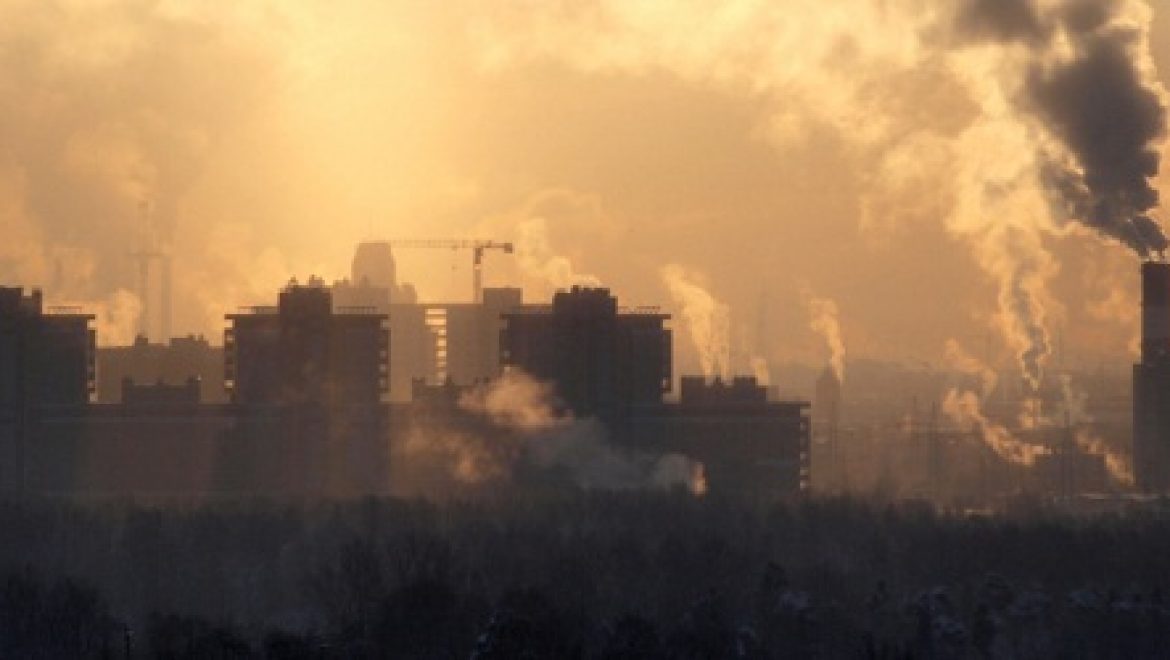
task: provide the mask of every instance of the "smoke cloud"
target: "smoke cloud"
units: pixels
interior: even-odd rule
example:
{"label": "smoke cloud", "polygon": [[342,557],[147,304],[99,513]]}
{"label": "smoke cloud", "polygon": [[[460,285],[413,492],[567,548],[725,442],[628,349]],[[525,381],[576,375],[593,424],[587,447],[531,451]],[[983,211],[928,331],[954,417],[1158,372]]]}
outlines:
{"label": "smoke cloud", "polygon": [[569,425],[575,421],[571,415],[554,405],[555,398],[551,387],[515,369],[511,369],[488,385],[475,388],[460,397],[459,406],[465,410],[485,416],[496,426],[526,433],[538,433]]}
{"label": "smoke cloud", "polygon": [[556,252],[552,247],[548,232],[547,221],[541,217],[534,217],[521,221],[516,227],[516,255],[521,271],[526,277],[545,284],[554,290],[570,288],[575,285],[596,287],[601,285],[600,279],[593,275],[577,272],[569,258]]}
{"label": "smoke cloud", "polygon": [[845,371],[845,360],[846,352],[839,317],[839,311],[836,302],[830,299],[817,297],[806,291],[805,296],[805,302],[809,315],[809,328],[824,338],[829,354],[828,363],[839,383],[844,383]]}
{"label": "smoke cloud", "polygon": [[698,283],[696,276],[677,264],[668,264],[660,269],[660,276],[674,302],[681,307],[681,313],[696,352],[703,375],[709,378],[717,376],[726,380],[731,377],[730,350],[730,311],[727,305],[721,303],[706,289]]}
{"label": "smoke cloud", "polygon": [[416,429],[407,444],[407,455],[444,462],[451,477],[462,483],[476,484],[514,477],[522,464],[564,471],[570,480],[581,488],[609,490],[682,487],[698,497],[707,491],[703,464],[678,454],[657,456],[615,448],[607,441],[605,428],[595,419],[577,419],[557,405],[550,387],[516,370],[511,370],[490,383],[478,386],[463,395],[459,401],[459,408],[487,421],[498,433]]}
{"label": "smoke cloud", "polygon": [[442,480],[451,479],[457,483],[475,486],[509,478],[511,474],[511,468],[519,458],[520,447],[516,443],[448,429],[435,429],[415,424],[406,437],[403,448],[404,470],[392,480],[392,485],[400,489],[405,485],[412,485],[417,488],[421,482],[423,491],[438,489],[428,489],[425,484],[428,472],[439,472]]}
{"label": "smoke cloud", "polygon": [[767,386],[771,384],[771,373],[770,366],[766,358],[759,356],[752,356],[749,360],[749,365],[755,378],[760,385]]}
{"label": "smoke cloud", "polygon": [[1160,225],[1147,215],[1158,203],[1158,194],[1151,182],[1158,173],[1159,157],[1158,147],[1166,131],[1166,97],[1149,70],[1145,27],[1141,22],[1150,19],[1132,14],[1138,6],[1114,0],[1091,3],[1080,0],[1050,10],[1049,51],[1060,51],[1032,65],[1025,87],[1041,121],[1063,148],[1048,151],[1046,174],[1053,189],[1060,193],[1071,217],[1128,246],[1143,257],[1164,253],[1168,243]]}
{"label": "smoke cloud", "polygon": [[[938,4],[919,0],[815,2],[656,5],[597,0],[578,12],[561,7],[489,12],[479,26],[484,65],[492,70],[551,58],[590,73],[666,71],[686,81],[749,94],[767,108],[762,133],[784,150],[819,128],[829,127],[872,166],[865,196],[880,196],[885,190],[922,190],[942,200],[942,223],[951,234],[971,246],[976,261],[997,285],[998,326],[1030,383],[1038,386],[1049,351],[1050,281],[1059,269],[1049,247],[1052,239],[1071,232],[1070,221],[1128,246],[1144,258],[1165,249],[1166,241],[1150,213],[1158,201],[1152,183],[1165,130],[1166,93],[1156,81],[1148,47],[1151,9],[1140,0],[1042,0],[1015,2],[980,0]],[[922,94],[904,93],[911,75],[966,102],[966,114],[931,116]]]}
{"label": "smoke cloud", "polygon": [[[1161,246],[1151,181],[1163,133],[1165,97],[1149,57],[1151,3],[1138,0],[833,0],[678,2],[470,3],[422,8],[363,0],[325,9],[308,3],[79,2],[3,0],[0,59],[8,73],[0,93],[1,279],[45,286],[48,300],[99,302],[134,284],[127,250],[140,228],[136,205],[145,198],[156,207],[162,235],[174,237],[177,329],[220,333],[223,313],[242,303],[266,302],[290,272],[340,275],[362,234],[507,237],[516,225],[488,233],[473,232],[478,221],[546,189],[568,189],[607,203],[603,220],[583,211],[573,225],[547,202],[533,213],[556,250],[531,249],[524,286],[568,286],[583,266],[642,302],[653,303],[659,265],[674,261],[705,269],[725,302],[746,310],[767,249],[773,286],[800,274],[840,290],[858,332],[850,351],[871,350],[876,332],[922,348],[958,332],[976,295],[996,313],[997,327],[1033,383],[1043,377],[1051,325],[1062,319],[1058,303],[1080,299],[1056,256],[1093,231],[1150,256]],[[927,329],[884,317],[877,302],[917,285],[943,314]],[[442,283],[450,268],[421,257],[406,267],[428,297],[465,288]],[[967,264],[955,251],[966,248],[993,287],[959,286]],[[54,265],[58,248],[87,251],[95,269],[84,278],[68,259]],[[799,323],[795,292],[784,292],[783,323]],[[272,277],[243,286],[257,254]],[[865,281],[859,271],[896,267],[878,281]],[[228,233],[245,241],[241,249],[221,250]],[[487,273],[494,278],[513,261],[497,259]],[[58,269],[76,290],[52,286]],[[870,241],[893,240],[883,253],[867,249]],[[851,236],[846,225],[856,216],[863,238]]]}
{"label": "smoke cloud", "polygon": [[112,294],[109,299],[98,306],[95,312],[95,328],[98,336],[106,345],[127,345],[133,343],[138,329],[142,312],[142,304],[138,296],[131,292],[120,288]]}
{"label": "smoke cloud", "polygon": [[143,229],[138,205],[149,201],[156,211],[157,231],[165,245],[179,237],[202,244],[202,222],[185,227],[184,199],[201,178],[206,164],[222,139],[264,107],[274,70],[255,44],[242,39],[232,11],[213,22],[179,5],[135,2],[81,3],[6,1],[0,34],[0,64],[6,72],[5,84],[0,86],[0,194],[5,235],[15,239],[0,251],[0,279],[45,286],[47,300],[81,304],[97,316],[100,342],[121,342],[134,334],[126,332],[130,303],[124,288],[130,283],[129,252]]}
{"label": "smoke cloud", "polygon": [[967,427],[974,427],[986,445],[1005,461],[1022,466],[1033,466],[1037,456],[1050,453],[1047,448],[1019,441],[1005,426],[988,419],[982,410],[982,402],[976,393],[951,389],[945,396],[942,405],[942,411],[957,424]]}
{"label": "smoke cloud", "polygon": [[1093,423],[1094,419],[1087,411],[1088,396],[1084,391],[1077,389],[1068,375],[1062,375],[1060,381],[1062,398],[1059,412],[1066,423],[1072,427],[1074,441],[1079,449],[1088,454],[1102,457],[1109,475],[1117,482],[1131,486],[1134,482],[1132,463],[1129,457],[1115,450],[1106,442],[1085,426]]}
{"label": "smoke cloud", "polygon": [[1156,78],[1149,51],[1149,29],[1152,13],[1147,3],[1128,0],[1041,0],[1005,3],[1000,0],[969,0],[959,9],[955,23],[959,50],[979,49],[979,45],[994,44],[1002,50],[1019,52],[1000,85],[1008,92],[1005,110],[1034,131],[1029,140],[1035,155],[1034,170],[1043,188],[1050,193],[1055,221],[1074,220],[1130,247],[1143,258],[1164,252],[1168,243],[1161,227],[1148,213],[1158,205],[1158,194],[1152,182],[1158,174],[1159,152],[1166,130],[1167,93]]}
{"label": "smoke cloud", "polygon": [[949,366],[960,373],[975,377],[979,383],[979,392],[959,387],[951,388],[944,397],[941,409],[952,421],[961,426],[975,429],[984,443],[1002,459],[1016,465],[1033,466],[1037,456],[1050,453],[1046,447],[1023,442],[1017,438],[1004,426],[988,418],[983,411],[983,405],[996,386],[999,377],[991,368],[965,351],[957,341],[949,340],[946,345],[945,355]]}
{"label": "smoke cloud", "polygon": [[983,400],[988,399],[994,392],[998,383],[998,375],[995,371],[978,359],[966,352],[958,341],[951,339],[946,342],[944,351],[945,361],[951,368],[963,374],[977,377],[979,384],[979,397]]}

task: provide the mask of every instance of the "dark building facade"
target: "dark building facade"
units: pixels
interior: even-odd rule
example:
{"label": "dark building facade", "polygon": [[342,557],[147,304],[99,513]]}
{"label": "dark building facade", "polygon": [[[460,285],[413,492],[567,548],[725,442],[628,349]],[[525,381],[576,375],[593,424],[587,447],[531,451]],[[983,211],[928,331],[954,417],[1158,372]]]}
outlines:
{"label": "dark building facade", "polygon": [[94,393],[94,358],[96,337],[91,325],[94,316],[78,313],[74,310],[46,309],[40,291],[35,290],[28,294],[18,287],[0,287],[0,490],[25,490],[28,486],[30,455],[40,420],[63,411],[84,409]]}
{"label": "dark building facade", "polygon": [[25,403],[34,406],[59,405],[82,405],[90,401],[95,389],[95,353],[96,335],[91,326],[94,317],[71,309],[45,309],[40,291],[35,290],[26,295],[21,288],[0,287],[0,364],[5,365],[0,380],[0,408],[13,408]]}
{"label": "dark building facade", "polygon": [[201,335],[171,338],[167,344],[149,343],[145,337],[139,336],[131,346],[106,346],[97,348],[96,365],[97,403],[114,404],[122,402],[123,380],[128,378],[137,384],[152,384],[185,385],[190,378],[197,378],[200,384],[201,403],[226,403],[227,396],[224,386],[224,356],[222,347],[213,345]]}
{"label": "dark building facade", "polygon": [[316,279],[306,285],[291,284],[280,293],[277,307],[256,307],[242,313],[226,315],[229,326],[225,332],[225,383],[232,403],[243,405],[316,404],[325,405],[376,404],[389,390],[389,333],[387,316],[373,308],[333,308],[331,291]]}
{"label": "dark building facade", "polygon": [[500,362],[506,367],[516,367],[538,379],[552,383],[558,396],[577,415],[616,419],[629,414],[633,405],[659,403],[671,387],[672,374],[671,331],[665,325],[670,316],[653,309],[619,310],[616,299],[607,289],[574,287],[568,291],[558,291],[554,296],[551,308],[528,308],[504,314],[500,340]]}
{"label": "dark building facade", "polygon": [[277,307],[259,307],[226,316],[229,326],[225,332],[225,379],[235,423],[222,446],[218,473],[219,487],[226,491],[271,495],[320,495],[339,496],[380,492],[384,488],[387,453],[385,449],[386,397],[388,391],[390,334],[386,314],[373,307],[334,307],[331,290],[316,278],[303,285],[291,283],[279,293]]}
{"label": "dark building facade", "polygon": [[388,398],[393,401],[410,401],[412,379],[420,377],[432,377],[435,371],[435,338],[427,324],[425,308],[417,303],[417,295],[412,285],[398,282],[396,264],[391,245],[387,242],[372,241],[358,244],[353,258],[350,278],[335,282],[331,287],[335,312],[358,308],[370,309],[389,317],[389,331],[394,338],[389,347],[388,359],[393,368],[388,371]]}
{"label": "dark building facade", "polygon": [[766,388],[750,377],[739,377],[727,382],[694,376],[681,378],[679,401],[667,402],[663,398],[671,389],[672,372],[671,331],[666,325],[670,317],[653,309],[622,310],[607,289],[575,288],[555,294],[551,308],[523,308],[503,315],[500,356],[503,364],[552,384],[559,399],[577,416],[599,417],[616,445],[644,454],[679,454],[704,463],[707,483],[713,492],[750,491],[789,495],[806,491],[811,476],[809,403],[771,401]]}
{"label": "dark building facade", "polygon": [[1170,264],[1161,262],[1145,262],[1141,268],[1142,292],[1142,318],[1141,361],[1134,366],[1133,387],[1133,450],[1135,479],[1140,489],[1153,492],[1164,492],[1170,489]]}
{"label": "dark building facade", "polygon": [[755,377],[737,377],[728,382],[685,375],[680,381],[680,397],[678,402],[635,408],[627,423],[617,425],[619,441],[645,451],[683,454],[704,464],[707,483],[713,492],[752,492],[787,495],[806,492],[810,486],[811,471],[809,403],[801,401],[769,401],[766,386],[759,385]]}

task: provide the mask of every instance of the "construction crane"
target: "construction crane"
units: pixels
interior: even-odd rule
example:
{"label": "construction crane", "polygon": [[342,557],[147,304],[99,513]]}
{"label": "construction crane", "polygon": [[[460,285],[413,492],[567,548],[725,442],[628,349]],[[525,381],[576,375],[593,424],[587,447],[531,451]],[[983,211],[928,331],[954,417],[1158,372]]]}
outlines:
{"label": "construction crane", "polygon": [[506,254],[511,254],[515,251],[512,242],[502,242],[486,240],[462,239],[400,239],[387,241],[392,247],[411,248],[442,248],[455,250],[468,249],[472,251],[472,273],[473,301],[481,304],[483,291],[482,276],[482,264],[485,251],[490,250],[500,250]]}

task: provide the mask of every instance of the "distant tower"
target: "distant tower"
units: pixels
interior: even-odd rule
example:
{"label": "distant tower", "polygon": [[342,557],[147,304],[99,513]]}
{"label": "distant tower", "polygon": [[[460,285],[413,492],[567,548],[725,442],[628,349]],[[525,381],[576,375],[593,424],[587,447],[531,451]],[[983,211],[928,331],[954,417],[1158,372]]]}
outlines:
{"label": "distant tower", "polygon": [[1162,492],[1170,490],[1170,264],[1162,262],[1145,262],[1141,268],[1142,292],[1142,316],[1141,361],[1133,367],[1133,453],[1136,482],[1141,490]]}
{"label": "distant tower", "polygon": [[358,244],[351,264],[351,285],[359,289],[376,289],[385,290],[390,303],[417,303],[417,295],[413,286],[408,283],[401,286],[397,284],[396,265],[391,243],[386,241],[372,241]]}
{"label": "distant tower", "polygon": [[384,287],[392,290],[397,286],[396,275],[396,265],[390,244],[384,241],[360,243],[357,247],[352,261],[351,274],[352,284],[357,285],[365,283],[371,286]]}
{"label": "distant tower", "polygon": [[[156,326],[160,336],[156,337],[163,344],[172,337],[172,302],[173,258],[169,251],[160,244],[159,227],[148,202],[142,201],[139,205],[142,227],[140,247],[129,255],[137,262],[137,288],[141,306],[138,334],[149,339],[152,335],[152,331]],[[152,267],[156,263],[158,267],[158,287],[157,292],[152,291]],[[153,323],[153,317],[157,313],[157,323]],[[154,302],[159,303],[156,312]],[[151,297],[153,293],[157,293],[157,298]]]}

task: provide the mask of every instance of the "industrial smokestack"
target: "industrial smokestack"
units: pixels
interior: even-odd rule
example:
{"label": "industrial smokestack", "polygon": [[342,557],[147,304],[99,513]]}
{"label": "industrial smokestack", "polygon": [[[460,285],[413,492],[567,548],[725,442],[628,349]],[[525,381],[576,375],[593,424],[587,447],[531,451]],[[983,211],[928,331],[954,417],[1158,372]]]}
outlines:
{"label": "industrial smokestack", "polygon": [[1147,261],[1141,265],[1142,285],[1142,317],[1141,362],[1134,367],[1133,392],[1133,465],[1137,486],[1142,490],[1150,492],[1170,492],[1170,263],[1162,261]]}
{"label": "industrial smokestack", "polygon": [[1147,365],[1170,360],[1170,263],[1159,261],[1147,261],[1141,265],[1142,293],[1142,321],[1141,358],[1143,363]]}

